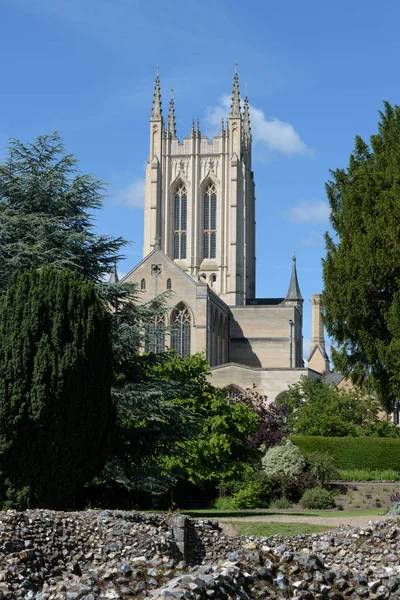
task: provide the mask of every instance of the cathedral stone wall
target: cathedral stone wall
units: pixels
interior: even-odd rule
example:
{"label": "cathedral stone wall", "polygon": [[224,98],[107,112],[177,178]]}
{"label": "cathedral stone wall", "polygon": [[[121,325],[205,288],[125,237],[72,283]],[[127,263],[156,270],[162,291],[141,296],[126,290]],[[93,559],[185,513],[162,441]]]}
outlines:
{"label": "cathedral stone wall", "polygon": [[212,368],[210,380],[213,385],[220,387],[234,386],[244,391],[248,388],[252,389],[254,384],[260,392],[267,396],[267,403],[275,401],[278,396],[283,392],[288,390],[289,386],[299,381],[302,376],[319,378],[321,374],[315,373],[306,368],[286,369],[274,369],[250,368],[239,364],[229,363],[230,364]]}
{"label": "cathedral stone wall", "polygon": [[301,353],[299,349],[299,330],[301,338],[301,327],[297,322],[302,316],[294,306],[246,306],[244,307],[231,307],[230,348],[229,358],[230,362],[237,362],[251,367],[278,368],[302,367]]}
{"label": "cathedral stone wall", "polygon": [[[123,279],[123,282],[137,283],[140,291],[139,300],[146,302],[164,292],[168,291],[167,285],[168,279],[171,283],[171,297],[167,299],[167,304],[170,308],[166,316],[166,325],[170,327],[172,313],[175,307],[183,305],[188,308],[191,318],[190,353],[206,352],[207,346],[207,323],[208,289],[207,284],[197,284],[160,251],[156,251],[151,254]],[[166,347],[171,347],[168,331],[166,337]],[[141,289],[143,285],[145,281],[145,289]]]}

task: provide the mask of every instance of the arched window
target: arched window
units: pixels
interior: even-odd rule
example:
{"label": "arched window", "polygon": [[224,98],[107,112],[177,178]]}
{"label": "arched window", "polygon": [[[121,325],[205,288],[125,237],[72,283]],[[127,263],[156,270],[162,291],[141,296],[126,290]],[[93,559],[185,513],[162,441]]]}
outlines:
{"label": "arched window", "polygon": [[203,258],[208,259],[212,259],[216,258],[216,240],[217,218],[217,199],[216,186],[213,184],[209,184],[206,189],[204,195],[204,216],[203,251]]}
{"label": "arched window", "polygon": [[161,353],[165,351],[165,317],[161,315],[156,315],[151,323],[146,326],[146,333],[145,352]]}
{"label": "arched window", "polygon": [[169,277],[167,280],[166,286],[167,290],[171,290],[172,288],[172,281]]}
{"label": "arched window", "polygon": [[146,281],[144,278],[141,280],[140,289],[143,291],[147,290],[146,289]]}
{"label": "arched window", "polygon": [[171,325],[171,347],[183,358],[190,354],[191,328],[191,320],[189,311],[185,305],[181,304],[174,309],[172,314]]}
{"label": "arched window", "polygon": [[174,259],[186,259],[187,235],[187,193],[186,188],[182,183],[178,188],[175,194],[174,205]]}

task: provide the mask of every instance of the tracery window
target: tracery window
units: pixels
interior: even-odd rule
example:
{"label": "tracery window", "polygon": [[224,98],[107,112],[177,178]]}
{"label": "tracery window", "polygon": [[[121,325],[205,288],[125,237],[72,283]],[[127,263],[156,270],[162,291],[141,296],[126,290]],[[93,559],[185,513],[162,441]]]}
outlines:
{"label": "tracery window", "polygon": [[210,183],[207,187],[204,194],[204,211],[203,255],[204,259],[211,259],[216,258],[216,233],[217,225],[217,193],[215,184]]}
{"label": "tracery window", "polygon": [[142,291],[145,291],[146,289],[146,280],[143,278],[141,281],[140,287]]}
{"label": "tracery window", "polygon": [[174,259],[186,259],[187,249],[187,193],[186,188],[182,183],[178,188],[175,194],[174,205]]}
{"label": "tracery window", "polygon": [[146,326],[146,333],[145,352],[161,353],[165,351],[165,317],[162,315],[156,315],[151,323]]}
{"label": "tracery window", "polygon": [[185,305],[181,304],[174,309],[172,314],[171,327],[171,347],[183,358],[190,354],[191,330],[191,320],[189,311]]}

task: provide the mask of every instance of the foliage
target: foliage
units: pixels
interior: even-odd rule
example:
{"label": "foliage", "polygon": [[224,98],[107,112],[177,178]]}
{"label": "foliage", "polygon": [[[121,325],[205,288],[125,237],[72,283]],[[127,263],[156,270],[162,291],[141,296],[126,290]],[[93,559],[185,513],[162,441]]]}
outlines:
{"label": "foliage", "polygon": [[233,507],[232,502],[232,497],[228,496],[220,496],[213,501],[212,508],[215,510],[224,511],[228,511],[232,510]]}
{"label": "foliage", "polygon": [[0,298],[0,497],[3,507],[13,506],[18,508],[35,507],[59,508],[67,506],[76,490],[98,471],[104,463],[114,416],[110,393],[111,375],[111,352],[109,338],[109,315],[97,295],[94,284],[77,274],[48,267],[13,275],[6,292]]}
{"label": "foliage", "polygon": [[331,350],[335,366],[338,370],[350,375],[353,381],[374,389],[382,403],[390,410],[400,394],[400,247],[398,242],[400,233],[399,213],[400,203],[400,107],[386,102],[380,116],[377,133],[371,137],[369,145],[357,136],[347,169],[337,169],[331,172],[332,179],[325,185],[331,209],[331,224],[335,235],[326,234],[327,254],[323,264],[325,320],[327,331],[337,344],[337,349]]}
{"label": "foliage", "polygon": [[305,490],[315,486],[316,482],[314,478],[310,472],[305,470],[296,475],[288,476],[281,474],[276,474],[271,480],[274,490],[274,498],[281,498],[291,502],[298,502]]}
{"label": "foliage", "polygon": [[[163,458],[182,452],[179,444],[200,432],[197,417],[190,411],[172,401],[182,390],[181,382],[160,379],[160,365],[166,365],[170,359],[170,355],[145,355],[139,352],[145,341],[146,324],[153,322],[154,317],[165,313],[167,295],[161,296],[145,304],[138,302],[138,291],[135,284],[101,284],[98,289],[103,300],[111,309],[111,334],[113,357],[114,378],[112,392],[117,411],[117,430],[112,451],[101,478],[95,480],[88,492],[95,502],[100,495],[108,506],[112,502],[118,506],[121,502],[132,501],[140,494],[147,493],[153,496],[165,493],[179,478],[164,469]],[[126,490],[134,496],[126,501]]]}
{"label": "foliage", "polygon": [[293,433],[297,435],[319,435],[331,437],[337,436],[341,437],[351,435],[377,435],[385,433],[389,435],[398,435],[395,427],[382,426],[382,421],[379,420],[379,404],[376,399],[359,391],[345,392],[321,381],[302,377],[297,383],[291,386],[286,394],[285,399],[290,411],[289,420],[289,425]]}
{"label": "foliage", "polygon": [[30,146],[11,139],[5,163],[0,165],[0,291],[5,289],[12,273],[51,264],[60,269],[67,268],[81,273],[93,281],[100,281],[106,273],[110,272],[114,261],[125,242],[120,238],[96,235],[93,231],[93,211],[101,208],[105,185],[92,176],[79,173],[77,169],[78,159],[65,152],[60,134],[40,136]]}
{"label": "foliage", "polygon": [[342,438],[334,437],[310,436],[290,436],[294,443],[299,447],[302,452],[306,454],[310,452],[327,452],[332,456],[336,463],[338,469],[353,469],[384,470],[391,469],[398,471],[400,467],[400,439],[368,437],[346,437]]}
{"label": "foliage", "polygon": [[334,458],[328,452],[313,452],[306,455],[305,456],[308,466],[308,468],[317,486],[323,486],[329,482],[338,478],[338,471],[336,467]]}
{"label": "foliage", "polygon": [[183,359],[174,353],[169,353],[168,359],[155,364],[152,372],[159,382],[174,382],[178,388],[173,402],[178,407],[197,415],[201,422],[201,434],[194,438],[177,443],[174,455],[166,456],[164,463],[165,471],[173,474],[180,479],[185,479],[197,485],[202,485],[205,481],[222,480],[239,480],[252,471],[251,462],[257,457],[257,453],[249,446],[248,439],[257,429],[259,421],[254,411],[244,404],[239,402],[227,403],[225,389],[213,387],[206,378],[210,374],[209,364],[202,354],[188,356]]}
{"label": "foliage", "polygon": [[400,515],[400,502],[395,502],[397,501],[393,502],[392,503],[387,513],[385,514],[388,516],[392,516],[399,517]]}
{"label": "foliage", "polygon": [[400,477],[398,471],[391,469],[376,470],[362,469],[338,469],[338,475],[337,479],[343,481],[399,481]]}
{"label": "foliage", "polygon": [[306,465],[305,458],[297,446],[293,444],[290,440],[286,440],[283,444],[274,447],[267,451],[267,452],[262,459],[262,467],[265,474],[268,478],[281,477],[290,478],[298,476],[304,469]]}
{"label": "foliage", "polygon": [[279,498],[274,501],[270,506],[271,509],[281,510],[286,509],[292,508],[293,505],[294,504],[285,498]]}
{"label": "foliage", "polygon": [[300,503],[304,508],[313,509],[330,509],[335,507],[335,501],[333,496],[330,491],[320,487],[314,487],[316,488],[309,489],[305,491],[301,499]]}
{"label": "foliage", "polygon": [[232,508],[237,509],[252,509],[261,507],[265,506],[262,497],[262,489],[261,485],[255,482],[250,482],[243,487],[233,496],[232,503]]}
{"label": "foliage", "polygon": [[239,394],[236,393],[232,400],[243,402],[259,416],[259,426],[256,432],[252,434],[249,441],[252,446],[256,448],[262,447],[267,448],[274,446],[287,436],[288,432],[287,420],[288,410],[286,405],[278,405],[274,403],[267,404],[267,397],[261,394],[254,385],[252,389],[248,388],[245,393]]}

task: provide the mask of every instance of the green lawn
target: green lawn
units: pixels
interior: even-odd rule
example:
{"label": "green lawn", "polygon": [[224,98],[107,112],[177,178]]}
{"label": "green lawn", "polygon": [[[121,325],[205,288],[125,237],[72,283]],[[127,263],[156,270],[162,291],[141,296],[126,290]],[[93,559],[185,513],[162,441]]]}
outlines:
{"label": "green lawn", "polygon": [[203,518],[238,518],[250,516],[294,515],[300,516],[331,517],[371,516],[381,516],[386,513],[381,509],[344,511],[332,510],[310,510],[304,509],[298,510],[267,510],[269,509],[259,510],[225,511],[209,509],[203,510],[182,510],[182,513],[192,517]]}
{"label": "green lawn", "polygon": [[237,531],[237,535],[250,536],[266,537],[278,534],[288,536],[293,536],[314,533],[329,530],[329,527],[304,523],[284,523],[272,522],[268,523],[240,522],[235,521],[228,523]]}

